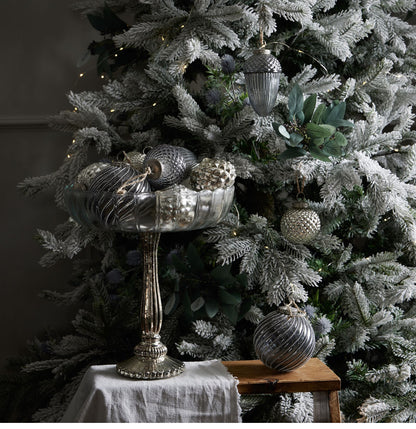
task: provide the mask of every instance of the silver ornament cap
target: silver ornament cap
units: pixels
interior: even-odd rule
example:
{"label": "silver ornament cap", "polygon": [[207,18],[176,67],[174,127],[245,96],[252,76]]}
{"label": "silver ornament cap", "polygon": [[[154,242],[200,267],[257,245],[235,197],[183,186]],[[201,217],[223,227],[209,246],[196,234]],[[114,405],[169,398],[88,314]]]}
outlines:
{"label": "silver ornament cap", "polygon": [[263,49],[259,49],[246,61],[243,69],[245,77],[246,86],[251,106],[259,116],[269,116],[276,102],[280,80],[281,67],[279,61],[273,56],[269,50]]}
{"label": "silver ornament cap", "polygon": [[321,225],[319,216],[317,212],[309,207],[307,203],[303,201],[300,201],[293,203],[292,207],[282,216],[280,224],[282,234],[289,242],[296,244],[308,244],[318,235]]}

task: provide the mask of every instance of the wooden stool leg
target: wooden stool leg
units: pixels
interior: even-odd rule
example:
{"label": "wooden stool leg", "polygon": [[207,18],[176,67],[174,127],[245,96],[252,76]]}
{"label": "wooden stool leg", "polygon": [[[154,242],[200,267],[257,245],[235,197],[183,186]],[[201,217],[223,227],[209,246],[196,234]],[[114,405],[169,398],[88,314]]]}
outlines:
{"label": "wooden stool leg", "polygon": [[314,422],[325,422],[340,423],[341,421],[338,392],[336,391],[317,391],[313,392],[314,406]]}
{"label": "wooden stool leg", "polygon": [[340,411],[339,396],[338,391],[330,391],[329,394],[329,405],[330,421],[334,423],[341,423],[341,416]]}
{"label": "wooden stool leg", "polygon": [[330,422],[330,418],[329,401],[328,391],[313,391],[314,411],[314,423],[326,422]]}

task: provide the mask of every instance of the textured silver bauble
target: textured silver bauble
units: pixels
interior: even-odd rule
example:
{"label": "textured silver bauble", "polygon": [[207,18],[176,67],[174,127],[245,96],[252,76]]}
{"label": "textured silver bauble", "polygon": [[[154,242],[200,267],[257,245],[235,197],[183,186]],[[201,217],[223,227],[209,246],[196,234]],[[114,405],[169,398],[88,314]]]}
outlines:
{"label": "textured silver bauble", "polygon": [[301,201],[299,202],[295,202],[292,207],[282,216],[280,224],[282,234],[289,242],[296,244],[308,244],[317,236],[320,230],[320,219],[318,213],[314,210],[309,208],[306,202]]}
{"label": "textured silver bauble", "polygon": [[256,353],[259,359],[268,367],[283,372],[289,372],[305,364],[313,355],[315,348],[315,335],[311,324],[302,313],[295,308],[289,307],[280,307],[275,311],[268,314],[262,319],[255,330],[253,338],[253,342]]}
{"label": "textured silver bauble", "polygon": [[124,156],[124,162],[126,162],[130,164],[133,168],[139,172],[143,172],[143,165],[146,154],[140,152],[134,151],[130,151],[132,152],[125,153]]}
{"label": "textured silver bauble", "polygon": [[271,54],[269,50],[260,49],[244,63],[244,71],[246,86],[251,106],[259,116],[269,116],[276,102],[280,80],[281,67],[279,61]]}
{"label": "textured silver bauble", "polygon": [[149,182],[154,189],[163,189],[182,182],[186,178],[188,169],[184,156],[183,148],[164,144],[153,147],[149,152],[148,152],[144,161],[144,169],[150,167],[151,172],[148,177]]}
{"label": "textured silver bauble", "polygon": [[196,201],[196,193],[182,185],[174,185],[167,191],[156,192],[157,198],[157,202],[158,222],[164,226],[165,230],[169,229],[173,231],[185,227],[193,222],[195,217]]}
{"label": "textured silver bauble", "polygon": [[81,190],[87,190],[88,189],[93,178],[106,167],[110,164],[103,162],[97,162],[92,164],[91,164],[86,167],[82,170],[80,172],[77,176],[74,182],[74,188]]}
{"label": "textured silver bauble", "polygon": [[190,181],[192,188],[198,191],[203,190],[214,190],[220,188],[225,188],[233,186],[236,176],[235,169],[232,163],[222,160],[208,158],[204,158],[201,162],[192,169],[190,176]]}

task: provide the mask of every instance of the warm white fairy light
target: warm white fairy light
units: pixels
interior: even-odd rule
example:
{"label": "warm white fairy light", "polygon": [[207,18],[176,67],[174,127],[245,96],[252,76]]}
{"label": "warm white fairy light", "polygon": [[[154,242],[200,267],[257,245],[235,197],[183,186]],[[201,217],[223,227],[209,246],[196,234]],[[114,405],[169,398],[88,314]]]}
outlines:
{"label": "warm white fairy light", "polygon": [[158,104],[155,102],[151,105],[154,107]]}
{"label": "warm white fairy light", "polygon": [[79,76],[80,77],[82,78],[84,75],[84,73],[80,73]]}
{"label": "warm white fairy light", "polygon": [[111,109],[110,111],[111,113],[115,112],[115,109]]}

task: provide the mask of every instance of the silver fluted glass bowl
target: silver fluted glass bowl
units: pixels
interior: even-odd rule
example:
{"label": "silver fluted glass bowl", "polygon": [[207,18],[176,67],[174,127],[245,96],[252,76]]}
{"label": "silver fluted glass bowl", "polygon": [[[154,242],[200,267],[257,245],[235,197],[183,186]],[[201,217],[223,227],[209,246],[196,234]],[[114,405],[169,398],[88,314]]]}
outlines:
{"label": "silver fluted glass bowl", "polygon": [[128,232],[158,232],[181,231],[201,229],[213,226],[225,218],[232,204],[234,195],[234,187],[220,188],[213,191],[208,190],[194,191],[182,185],[176,185],[164,190],[152,192],[119,194],[112,192],[98,192],[79,190],[70,185],[66,189],[64,195],[65,203],[71,216],[76,222],[85,226]]}

